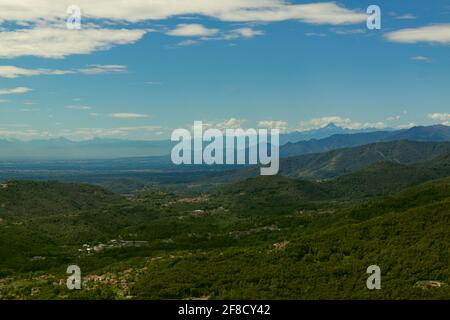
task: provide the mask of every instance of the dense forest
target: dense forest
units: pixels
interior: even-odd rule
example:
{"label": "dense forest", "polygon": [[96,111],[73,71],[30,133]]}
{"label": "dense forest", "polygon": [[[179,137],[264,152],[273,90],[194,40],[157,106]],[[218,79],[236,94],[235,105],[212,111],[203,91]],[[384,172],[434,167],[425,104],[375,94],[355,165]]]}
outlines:
{"label": "dense forest", "polygon": [[[244,178],[237,182],[222,184],[208,192],[189,195],[157,187],[147,187],[131,196],[124,197],[96,186],[73,183],[22,181],[7,181],[0,186],[0,298],[5,299],[346,299],[449,299],[450,184],[448,154],[444,153],[427,161],[410,164],[380,162],[330,180],[304,180],[280,176]],[[82,273],[82,290],[68,290],[66,286],[66,267],[78,264]],[[370,264],[381,267],[382,290],[366,289],[367,268]]]}

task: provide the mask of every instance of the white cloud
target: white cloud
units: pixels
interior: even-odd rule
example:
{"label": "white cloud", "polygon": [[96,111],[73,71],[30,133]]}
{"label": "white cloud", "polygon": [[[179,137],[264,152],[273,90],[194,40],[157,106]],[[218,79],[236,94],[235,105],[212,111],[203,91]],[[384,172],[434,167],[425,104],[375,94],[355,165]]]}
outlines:
{"label": "white cloud", "polygon": [[362,123],[353,121],[349,118],[345,118],[338,116],[325,116],[327,117],[315,118],[305,121],[301,121],[300,126],[298,130],[302,131],[320,128],[324,127],[331,123],[333,123],[338,126],[345,128],[354,129],[359,129],[372,128],[381,129],[387,126],[382,122],[376,122],[372,123],[370,122]]}
{"label": "white cloud", "polygon": [[147,133],[153,133],[162,129],[161,127],[156,125],[148,125],[144,126],[137,126],[133,127],[129,126],[106,128],[87,128],[65,129],[60,131],[38,130],[30,128],[22,128],[19,130],[4,129],[0,128],[0,138],[12,138],[24,140],[58,138],[62,137],[73,140],[87,140],[95,138],[125,138],[133,134],[141,136]]}
{"label": "white cloud", "polygon": [[419,56],[410,57],[412,58],[410,59],[414,61],[427,62],[427,63],[431,62],[431,59],[427,57],[419,55]]}
{"label": "white cloud", "polygon": [[121,119],[142,118],[146,118],[149,117],[149,116],[145,114],[133,113],[113,113],[108,115],[111,117]]}
{"label": "white cloud", "polygon": [[342,126],[351,124],[353,122],[348,118],[344,118],[337,116],[326,116],[328,117],[315,118],[305,121],[301,121],[300,124],[300,129],[305,130],[324,127],[331,123],[333,123],[339,126]]}
{"label": "white cloud", "polygon": [[258,122],[258,126],[262,128],[274,129],[278,129],[282,132],[287,130],[287,123],[286,121],[278,120],[263,120]]}
{"label": "white cloud", "polygon": [[11,138],[25,140],[36,139],[45,136],[45,134],[36,130],[30,129],[20,130],[16,130],[4,129],[0,128],[0,138]]}
{"label": "white cloud", "polygon": [[35,56],[47,58],[63,58],[69,55],[78,54],[87,54],[101,50],[107,50],[117,45],[131,44],[142,38],[147,31],[143,30],[115,29],[91,29],[71,30],[59,28],[43,27],[37,27],[33,29],[23,29],[14,31],[0,32],[0,58],[14,58],[22,56]]}
{"label": "white cloud", "polygon": [[333,25],[348,24],[354,24],[366,21],[367,17],[365,13],[350,10],[340,6],[333,2],[302,4],[290,4],[286,2],[273,0],[275,1],[260,1],[268,3],[266,6],[260,5],[252,10],[241,8],[220,14],[218,18],[227,21],[263,21],[268,22],[272,21],[299,20],[307,23],[316,24],[329,24]]}
{"label": "white cloud", "polygon": [[131,133],[136,132],[140,133],[149,132],[153,132],[161,129],[161,127],[156,125],[147,125],[145,126],[127,126],[108,128],[78,128],[74,130],[70,130],[56,133],[55,136],[62,136],[74,140],[85,140],[92,139],[97,137],[122,138],[129,136]]}
{"label": "white cloud", "polygon": [[200,24],[180,24],[176,26],[176,28],[166,33],[166,34],[171,36],[194,37],[205,37],[212,36],[218,33],[220,29],[211,29],[207,28]]}
{"label": "white cloud", "polygon": [[247,120],[243,119],[229,118],[231,119],[229,119],[219,122],[213,124],[213,127],[221,130],[230,129],[235,129],[242,128],[245,122],[246,124]]}
{"label": "white cloud", "polygon": [[[200,40],[234,40],[240,38],[244,38],[249,39],[258,36],[264,35],[264,31],[260,30],[256,30],[248,27],[239,28],[231,30],[226,32],[222,32],[218,29],[207,29],[200,25],[195,25],[195,27],[190,27],[194,25],[178,25],[176,29],[175,29],[166,33],[170,35],[181,36],[196,36],[200,38]],[[177,46],[192,46],[200,42],[197,40],[188,39],[178,43]]]}
{"label": "white cloud", "polygon": [[304,34],[309,37],[313,36],[320,37],[324,37],[327,35],[324,33],[308,32]]}
{"label": "white cloud", "polygon": [[428,117],[434,120],[440,120],[445,121],[450,120],[450,114],[444,113],[432,113],[434,114],[429,114]]}
{"label": "white cloud", "polygon": [[404,15],[397,16],[394,18],[401,20],[410,20],[418,18],[415,15],[411,14],[402,14]]}
{"label": "white cloud", "polygon": [[77,74],[94,74],[117,73],[121,73],[126,71],[126,66],[118,65],[90,65],[84,68],[78,69],[58,70],[60,69],[27,69],[14,66],[10,66],[0,66],[0,77],[13,79],[11,78],[45,75],[54,75]]}
{"label": "white cloud", "polygon": [[264,35],[264,32],[260,30],[255,30],[251,28],[245,27],[247,28],[242,28],[231,30],[230,32],[223,36],[224,39],[229,40],[235,39],[238,38],[252,38],[256,36],[259,36]]}
{"label": "white cloud", "polygon": [[[228,0],[224,1],[212,0],[134,0],[130,1],[114,0],[77,0],[76,4],[82,9],[83,16],[90,18],[128,21],[129,22],[137,22],[147,20],[161,20],[176,16],[201,15],[225,21],[272,21],[295,20],[316,24],[347,24],[364,22],[367,17],[366,13],[347,9],[333,2],[329,2],[302,4],[293,4],[284,0]],[[73,0],[20,0],[2,0],[0,7],[1,16],[0,20],[7,21],[20,21],[25,22],[42,20],[47,21],[66,20],[66,11],[69,5],[73,4]]]}
{"label": "white cloud", "polygon": [[365,33],[365,30],[361,28],[355,29],[342,29],[332,28],[329,30],[335,33],[335,34],[342,35],[348,35],[361,34]]}
{"label": "white cloud", "polygon": [[25,87],[15,87],[17,88],[7,89],[0,89],[0,95],[18,94],[22,94],[27,93],[31,91],[32,91],[32,89]]}
{"label": "white cloud", "polygon": [[66,74],[70,71],[59,70],[39,69],[26,69],[18,67],[12,66],[0,66],[0,77],[7,78],[16,78],[21,76],[25,76],[48,75],[61,75]]}
{"label": "white cloud", "polygon": [[413,127],[418,126],[414,123],[410,123],[408,124],[398,125],[397,128],[400,129],[409,129]]}
{"label": "white cloud", "polygon": [[[222,130],[231,129],[239,129],[243,128],[243,125],[248,121],[244,119],[231,118],[221,121],[202,122],[202,125],[204,129],[218,129],[224,131]],[[193,125],[190,125],[191,128],[193,128]]]}
{"label": "white cloud", "polygon": [[198,41],[189,39],[188,40],[184,40],[182,41],[177,43],[176,46],[190,46],[198,44]]}
{"label": "white cloud", "polygon": [[[150,20],[162,20],[177,16],[203,16],[227,22],[266,22],[294,20],[312,24],[320,24],[341,25],[363,23],[366,19],[368,14],[355,10],[351,10],[332,2],[296,4],[283,0],[228,0],[224,1],[212,0],[133,0],[129,1],[115,0],[76,0],[82,11],[82,28],[78,30],[68,30],[65,26],[67,17],[66,9],[73,4],[73,0],[1,0],[0,5],[0,22],[13,22],[22,29],[8,30],[4,27],[0,33],[0,58],[14,58],[24,56],[35,56],[47,58],[61,58],[76,54],[88,54],[101,50],[108,50],[114,46],[130,44],[140,40],[146,33],[154,30],[103,28],[109,25],[116,26]],[[200,24],[180,24],[173,30],[167,32],[168,36],[211,37],[220,33],[220,30],[207,28]],[[264,32],[245,27],[222,35],[221,39],[242,37],[249,38],[263,34]],[[53,70],[52,74],[65,73],[65,70]],[[179,45],[193,45],[193,41],[179,43]]]}
{"label": "white cloud", "polygon": [[450,24],[439,24],[435,25],[431,25],[417,28],[405,29],[387,33],[385,36],[386,39],[392,42],[407,43],[416,43],[423,42],[428,43],[450,45]]}
{"label": "white cloud", "polygon": [[80,69],[74,70],[74,73],[79,73],[83,74],[92,75],[110,73],[122,73],[127,71],[127,66],[121,65],[90,65],[88,66]]}
{"label": "white cloud", "polygon": [[65,107],[66,109],[77,110],[88,110],[92,109],[91,107],[82,105],[70,105]]}

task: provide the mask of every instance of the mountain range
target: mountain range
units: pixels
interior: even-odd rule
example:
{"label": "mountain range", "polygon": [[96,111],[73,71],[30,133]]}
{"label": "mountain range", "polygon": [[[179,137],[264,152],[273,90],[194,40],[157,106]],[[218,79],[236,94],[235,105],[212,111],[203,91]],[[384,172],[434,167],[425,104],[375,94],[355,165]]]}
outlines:
{"label": "mountain range", "polygon": [[450,141],[450,126],[440,125],[433,126],[419,126],[408,129],[392,131],[379,131],[363,133],[347,134],[336,134],[323,139],[313,139],[306,141],[302,141],[295,143],[288,143],[282,146],[280,150],[280,156],[283,157],[295,156],[304,154],[324,152],[340,148],[353,147],[378,142],[383,142],[399,140],[428,141]]}
{"label": "mountain range", "polygon": [[[165,156],[169,155],[175,143],[169,140],[160,140],[148,141],[95,138],[90,140],[78,141],[74,141],[64,138],[57,138],[55,139],[22,141],[15,139],[0,139],[0,160],[58,160],[103,159],[125,158],[132,157],[142,157]],[[322,128],[306,131],[298,131],[286,133],[280,135],[280,145],[288,145],[282,150],[287,155],[299,154],[297,143],[301,143],[309,140],[311,147],[307,147],[305,151],[300,151],[301,153],[314,152],[329,150],[334,146],[330,145],[322,145],[326,142],[321,140],[334,135],[350,135],[361,134],[363,141],[370,140],[371,143],[374,139],[364,137],[377,129],[366,129],[360,130],[343,128],[332,123]],[[330,142],[338,147],[349,146],[349,145]],[[387,134],[393,130],[387,128],[383,133]],[[287,150],[292,148],[292,151]]]}
{"label": "mountain range", "polygon": [[[73,141],[63,138],[55,139],[23,141],[14,139],[0,140],[0,160],[66,160],[111,159],[137,157],[144,157],[165,156],[169,155],[175,143],[169,140],[144,141],[96,138],[91,140],[79,141]],[[415,127],[410,129],[398,130],[387,129],[382,131],[375,131],[375,129],[354,130],[339,127],[334,124],[330,124],[322,128],[308,131],[285,133],[280,136],[280,157],[295,156],[310,153],[323,152],[340,148],[351,147],[377,142],[400,140],[431,141],[445,141],[450,140],[450,126],[439,125],[424,127]]]}
{"label": "mountain range", "polygon": [[[375,128],[353,129],[340,127],[333,123],[330,123],[325,126],[317,129],[313,129],[304,131],[296,131],[285,133],[280,135],[280,145],[283,145],[287,143],[295,143],[301,141],[305,141],[313,139],[323,139],[333,135],[340,134],[344,134],[367,133],[376,131],[380,130]],[[382,131],[393,131],[394,129],[387,128]]]}
{"label": "mountain range", "polygon": [[389,142],[381,142],[364,145],[351,148],[343,148],[321,153],[307,154],[299,156],[281,159],[280,166],[280,174],[291,177],[313,180],[331,179],[341,175],[353,172],[378,162],[391,162],[401,164],[411,164],[429,160],[440,155],[450,152],[450,142],[428,142],[404,140],[397,140]]}

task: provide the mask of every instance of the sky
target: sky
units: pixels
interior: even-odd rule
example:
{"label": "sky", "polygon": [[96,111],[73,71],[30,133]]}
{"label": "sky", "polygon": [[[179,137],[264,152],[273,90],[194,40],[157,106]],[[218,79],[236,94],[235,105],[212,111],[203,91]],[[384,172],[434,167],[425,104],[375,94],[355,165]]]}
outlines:
{"label": "sky", "polygon": [[[450,2],[446,0],[414,0],[314,2],[309,1],[253,0],[57,0],[0,0],[0,138],[32,139],[63,138],[78,140],[97,138],[144,139],[168,139],[174,129],[192,126],[195,120],[216,128],[278,128],[283,131],[307,130],[324,126],[331,122],[346,128],[407,128],[415,125],[450,124]],[[381,30],[371,30],[366,27],[368,5],[378,5],[381,10]],[[69,5],[77,5],[81,10],[81,29],[69,29],[67,24]]]}

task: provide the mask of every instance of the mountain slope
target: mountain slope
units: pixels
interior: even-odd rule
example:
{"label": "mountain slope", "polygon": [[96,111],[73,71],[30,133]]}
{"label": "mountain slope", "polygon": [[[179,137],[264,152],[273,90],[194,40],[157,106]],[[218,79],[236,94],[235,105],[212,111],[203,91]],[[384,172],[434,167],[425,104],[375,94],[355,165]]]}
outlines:
{"label": "mountain slope", "polygon": [[306,155],[282,159],[280,163],[280,174],[291,177],[314,180],[329,179],[359,170],[378,162],[384,162],[388,161],[403,164],[410,164],[429,160],[439,155],[450,152],[450,142],[427,142],[405,141],[395,141],[391,142],[376,143],[352,148],[339,149],[323,153]]}
{"label": "mountain slope", "polygon": [[380,162],[369,166],[361,170],[335,178],[335,179],[323,182],[322,185],[330,189],[330,194],[332,194],[337,198],[346,198],[350,199],[383,196],[392,194],[408,187],[420,184],[432,180],[444,177],[449,176],[450,172],[445,173],[441,170],[436,170],[425,168],[421,168],[410,165],[406,165],[390,162]]}
{"label": "mountain slope", "polygon": [[[345,128],[338,126],[333,123],[329,123],[329,124],[322,128],[305,131],[296,131],[285,133],[280,135],[280,145],[283,145],[287,143],[295,143],[300,141],[304,141],[314,139],[322,139],[338,134],[351,134],[367,132],[379,131],[381,130],[373,128],[359,129],[351,129]],[[384,130],[387,131],[392,131],[390,130]]]}
{"label": "mountain slope", "polygon": [[433,126],[423,127],[415,127],[407,130],[389,131],[381,131],[365,133],[347,134],[342,134],[334,135],[325,139],[304,141],[296,143],[290,143],[285,145],[280,148],[280,157],[288,157],[312,153],[324,152],[341,148],[352,147],[379,142],[383,142],[399,140],[426,141],[433,141],[437,142],[450,140],[450,126],[438,125]]}
{"label": "mountain slope", "polygon": [[[282,176],[261,176],[250,178],[221,187],[215,194],[217,201],[236,212],[247,213],[283,213],[292,212],[299,209],[316,207],[325,201],[344,200],[349,201],[390,195],[410,187],[433,180],[444,178],[450,176],[450,152],[427,161],[407,165],[396,162],[383,161],[374,163],[347,174],[343,174],[333,179],[321,181],[311,181]],[[425,143],[405,141],[406,142],[384,143],[381,147],[402,146],[419,146],[423,148],[412,148],[413,154],[407,159],[408,154],[404,154],[400,157],[404,163],[414,159],[427,158],[431,155],[420,154],[419,151],[430,150],[437,152],[443,152],[441,148],[448,144],[436,143]],[[392,154],[396,154],[392,149],[387,148]],[[376,147],[377,152],[381,151]],[[359,165],[364,165],[360,161]]]}
{"label": "mountain slope", "polygon": [[260,176],[255,178],[251,178],[219,188],[214,195],[215,201],[221,205],[235,212],[242,214],[273,214],[288,213],[312,201],[317,201],[329,198],[328,189],[321,186],[319,183],[301,180],[297,180],[280,176]]}
{"label": "mountain slope", "polygon": [[[181,198],[155,190],[141,197],[126,200],[110,207],[114,200],[100,207],[74,212],[71,206],[57,216],[48,216],[44,206],[41,213],[26,217],[20,223],[0,222],[0,298],[9,299],[29,298],[36,299],[111,299],[131,296],[135,298],[191,299],[200,297],[238,299],[351,299],[448,299],[450,293],[448,283],[448,250],[450,214],[450,178],[425,183],[385,198],[360,201],[349,198],[342,201],[325,201],[318,207],[306,207],[308,199],[314,201],[330,197],[327,182],[319,183],[274,176],[253,179],[226,187],[216,200],[212,194],[193,198]],[[75,189],[97,192],[82,185],[33,184],[28,182],[11,189],[8,196],[22,195],[15,209],[20,210],[20,202],[30,209],[30,204],[41,206],[39,196],[47,197],[44,189],[50,190],[55,203],[71,203],[70,198],[90,200],[89,196]],[[83,269],[83,290],[68,291],[65,285],[67,264],[78,264]],[[374,264],[382,268],[382,290],[369,291],[366,287],[367,267]],[[417,283],[429,280],[438,281],[443,287],[424,290]],[[87,253],[84,244],[93,248],[103,244],[103,250]],[[436,161],[432,171],[446,165],[444,161]],[[53,193],[57,187],[66,192]],[[384,164],[379,164],[380,169],[370,169],[381,172]],[[25,195],[38,200],[23,199]]]}
{"label": "mountain slope", "polygon": [[[215,250],[187,255],[175,260],[161,260],[153,262],[137,279],[132,291],[135,296],[156,299],[171,299],[191,297],[208,297],[212,299],[437,299],[448,299],[450,294],[448,242],[450,238],[450,199],[448,191],[450,180],[446,179],[408,190],[395,197],[386,209],[373,216],[351,217],[346,221],[341,219],[336,223],[324,223],[320,229],[299,228],[294,231],[286,229],[279,233],[277,240],[273,239],[265,245],[245,248],[230,248],[226,250]],[[382,290],[367,290],[366,281],[368,277],[366,270],[369,265],[380,266],[382,274]],[[420,282],[430,280],[440,282],[440,287],[426,290],[419,287]],[[404,204],[420,194],[424,195],[410,207]],[[443,188],[448,192],[436,195],[435,191]],[[348,212],[341,212],[341,218],[347,216]],[[196,283],[205,284],[194,289]],[[325,215],[317,219],[329,219]]]}
{"label": "mountain slope", "polygon": [[352,211],[351,217],[359,219],[365,219],[390,212],[399,212],[422,206],[427,206],[437,202],[450,200],[450,177],[430,181],[404,189],[397,193],[386,197],[380,201],[372,201],[365,204],[359,208]]}
{"label": "mountain slope", "polygon": [[433,126],[420,126],[414,127],[408,130],[404,130],[396,131],[392,132],[387,139],[391,141],[394,140],[403,140],[426,141],[450,141],[450,126],[442,125],[435,125]]}
{"label": "mountain slope", "polygon": [[104,189],[94,186],[71,183],[47,182],[21,181],[8,181],[0,185],[0,217],[6,218],[31,217],[38,215],[40,216],[44,215],[49,216],[55,214],[80,212],[82,210],[93,210],[118,201],[122,198]]}

